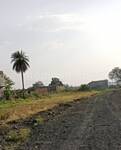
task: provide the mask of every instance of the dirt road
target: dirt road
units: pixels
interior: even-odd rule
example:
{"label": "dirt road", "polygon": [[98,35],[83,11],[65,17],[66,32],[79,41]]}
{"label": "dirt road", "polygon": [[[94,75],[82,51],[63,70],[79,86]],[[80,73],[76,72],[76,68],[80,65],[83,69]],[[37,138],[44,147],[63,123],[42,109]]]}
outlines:
{"label": "dirt road", "polygon": [[53,117],[42,125],[39,125],[34,128],[33,127],[33,132],[31,137],[26,143],[22,145],[19,149],[26,150],[121,150],[121,91],[114,91],[107,94],[86,100],[79,101],[66,105],[62,105],[57,109],[53,110],[52,115],[53,113]]}

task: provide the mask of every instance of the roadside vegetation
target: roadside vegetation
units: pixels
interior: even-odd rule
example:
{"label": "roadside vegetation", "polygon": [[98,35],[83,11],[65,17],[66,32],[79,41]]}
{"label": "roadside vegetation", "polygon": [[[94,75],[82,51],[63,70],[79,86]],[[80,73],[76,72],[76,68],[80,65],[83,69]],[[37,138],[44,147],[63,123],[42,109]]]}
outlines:
{"label": "roadside vegetation", "polygon": [[91,90],[89,86],[85,84],[82,84],[79,89],[79,91],[90,91]]}
{"label": "roadside vegetation", "polygon": [[10,142],[11,141],[12,142],[16,142],[20,141],[21,142],[25,141],[28,137],[30,133],[30,129],[28,128],[22,128],[18,130],[11,130],[7,133],[6,138],[6,140]]}
{"label": "roadside vegetation", "polygon": [[35,99],[37,100],[30,98],[22,100],[24,99],[20,99],[18,100],[2,101],[0,103],[0,122],[8,122],[13,121],[18,119],[22,119],[28,117],[41,111],[44,111],[52,108],[60,104],[61,103],[67,103],[77,99],[86,98],[94,95],[100,92],[98,91],[92,91],[82,92],[76,91],[78,92],[63,92],[52,94],[47,95],[45,96],[41,96],[41,98]]}

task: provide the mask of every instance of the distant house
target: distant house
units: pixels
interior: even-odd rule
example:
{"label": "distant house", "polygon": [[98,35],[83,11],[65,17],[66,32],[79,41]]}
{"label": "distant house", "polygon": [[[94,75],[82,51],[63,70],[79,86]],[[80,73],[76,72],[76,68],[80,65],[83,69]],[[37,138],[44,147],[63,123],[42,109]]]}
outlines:
{"label": "distant house", "polygon": [[93,89],[103,89],[108,88],[108,80],[101,80],[97,81],[93,81],[88,84],[89,87]]}
{"label": "distant house", "polygon": [[42,86],[44,87],[38,87],[34,89],[34,92],[38,94],[43,94],[41,95],[46,94],[48,93],[48,87],[46,86]]}
{"label": "distant house", "polygon": [[43,94],[51,93],[52,92],[56,92],[63,91],[65,89],[62,82],[57,78],[52,78],[52,80],[50,84],[48,85],[50,86],[44,86],[44,84],[40,81],[37,82],[33,84],[33,86],[27,89],[29,90],[26,90],[30,93],[34,92],[35,93],[44,95]]}
{"label": "distant house", "polygon": [[49,93],[48,92],[48,87],[47,86],[43,86],[45,85],[40,81],[38,81],[34,83],[32,87],[28,88],[28,90],[26,90],[30,93],[34,93],[33,92],[37,94],[43,94],[41,95]]}

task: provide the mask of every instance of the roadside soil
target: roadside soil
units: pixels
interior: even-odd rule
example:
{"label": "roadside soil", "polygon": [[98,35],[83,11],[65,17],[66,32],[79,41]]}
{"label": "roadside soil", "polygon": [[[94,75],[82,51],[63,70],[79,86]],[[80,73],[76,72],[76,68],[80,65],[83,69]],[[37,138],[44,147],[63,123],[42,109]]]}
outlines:
{"label": "roadside soil", "polygon": [[[44,122],[37,124],[35,119],[36,115],[23,121],[11,123],[9,130],[15,128],[17,129],[21,127],[28,127],[32,130],[29,138],[18,146],[13,148],[17,150],[121,150],[121,90],[109,92],[103,95],[91,97],[91,98],[79,100],[66,104],[61,104],[53,109],[48,111],[37,114],[44,118]],[[1,150],[6,150],[4,146],[8,144],[10,145],[11,143],[5,140],[5,134],[0,134]]]}

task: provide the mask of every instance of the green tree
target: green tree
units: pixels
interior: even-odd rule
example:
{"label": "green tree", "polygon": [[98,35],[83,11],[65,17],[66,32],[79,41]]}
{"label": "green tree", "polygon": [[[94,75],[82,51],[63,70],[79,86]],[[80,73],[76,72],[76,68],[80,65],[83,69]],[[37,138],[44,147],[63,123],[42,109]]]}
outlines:
{"label": "green tree", "polygon": [[89,86],[86,84],[82,84],[79,89],[79,91],[86,91],[90,90]]}
{"label": "green tree", "polygon": [[30,66],[29,65],[29,60],[25,53],[21,50],[21,51],[14,52],[11,56],[11,60],[12,58],[11,63],[13,63],[13,71],[14,69],[17,73],[21,73],[22,83],[23,94],[23,98],[25,98],[24,93],[25,93],[24,80],[24,74]]}
{"label": "green tree", "polygon": [[50,86],[63,86],[63,84],[60,80],[60,79],[55,77],[53,78],[52,79],[52,80],[50,84]]}
{"label": "green tree", "polygon": [[117,84],[118,86],[121,82],[121,69],[118,67],[116,67],[113,69],[112,70],[109,74],[109,78],[112,80],[114,80]]}
{"label": "green tree", "polygon": [[44,86],[43,82],[39,81],[37,83],[36,81],[33,85],[33,88],[37,88],[44,87]]}
{"label": "green tree", "polygon": [[4,77],[5,79],[5,86],[4,93],[6,100],[9,100],[12,94],[12,87],[14,84],[14,83],[10,78],[5,75]]}

